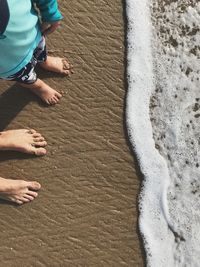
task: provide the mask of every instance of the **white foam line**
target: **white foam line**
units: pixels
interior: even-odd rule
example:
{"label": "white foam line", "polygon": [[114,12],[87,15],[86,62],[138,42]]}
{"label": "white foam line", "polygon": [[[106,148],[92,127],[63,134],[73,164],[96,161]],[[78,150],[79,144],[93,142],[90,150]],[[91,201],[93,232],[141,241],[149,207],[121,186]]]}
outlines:
{"label": "white foam line", "polygon": [[154,87],[152,50],[151,43],[152,39],[150,13],[148,0],[126,0],[127,5],[128,33],[127,39],[128,43],[127,67],[128,79],[128,84],[127,105],[126,114],[128,131],[131,142],[137,155],[141,170],[144,175],[144,181],[140,196],[139,207],[140,211],[139,226],[142,234],[147,255],[147,265],[154,267],[162,267],[173,266],[173,256],[174,236],[169,228],[170,223],[167,204],[167,191],[169,184],[169,176],[166,163],[155,148],[155,144],[153,139],[152,128],[149,115],[149,104],[151,93]]}

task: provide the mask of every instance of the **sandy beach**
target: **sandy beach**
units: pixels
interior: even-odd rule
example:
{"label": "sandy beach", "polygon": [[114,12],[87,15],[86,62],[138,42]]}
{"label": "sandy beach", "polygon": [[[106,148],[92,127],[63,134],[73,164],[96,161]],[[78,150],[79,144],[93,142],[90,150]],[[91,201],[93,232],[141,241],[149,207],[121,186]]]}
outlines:
{"label": "sandy beach", "polygon": [[19,206],[15,206],[2,202],[0,206],[1,219],[0,228],[1,235],[0,254],[0,266],[12,267],[31,266],[37,267],[48,266],[62,266],[72,267],[79,266],[92,267],[97,266],[101,267],[144,266],[144,260],[141,241],[139,238],[137,222],[138,218],[137,200],[140,183],[139,174],[127,141],[124,116],[124,106],[127,87],[125,79],[125,29],[124,8],[120,0],[88,0],[84,1],[60,1],[60,8],[64,18],[61,28],[47,39],[47,44],[50,54],[64,56],[74,65],[75,74],[70,78],[64,78],[58,75],[46,73],[39,71],[39,76],[56,89],[63,92],[64,96],[59,104],[54,107],[45,107],[38,98],[15,84],[1,81],[0,92],[0,130],[31,127],[40,132],[46,137],[48,144],[48,153],[45,157],[39,158],[11,152],[0,152],[0,168],[2,177],[15,179],[36,180],[43,186],[38,198],[30,204]]}

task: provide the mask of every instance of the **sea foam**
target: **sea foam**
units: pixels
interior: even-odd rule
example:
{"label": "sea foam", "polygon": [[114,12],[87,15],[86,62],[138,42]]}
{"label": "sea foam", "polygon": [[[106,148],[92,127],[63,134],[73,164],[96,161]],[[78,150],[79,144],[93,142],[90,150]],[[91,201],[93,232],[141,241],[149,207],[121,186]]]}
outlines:
{"label": "sea foam", "polygon": [[129,137],[136,153],[144,177],[139,202],[140,215],[139,222],[140,230],[143,237],[147,258],[147,265],[152,267],[199,266],[200,258],[198,251],[200,244],[200,236],[198,232],[200,221],[200,182],[199,161],[200,129],[199,122],[200,118],[199,47],[200,4],[196,1],[127,0],[128,35],[127,39],[128,47],[127,64],[128,82],[127,107],[126,113]]}

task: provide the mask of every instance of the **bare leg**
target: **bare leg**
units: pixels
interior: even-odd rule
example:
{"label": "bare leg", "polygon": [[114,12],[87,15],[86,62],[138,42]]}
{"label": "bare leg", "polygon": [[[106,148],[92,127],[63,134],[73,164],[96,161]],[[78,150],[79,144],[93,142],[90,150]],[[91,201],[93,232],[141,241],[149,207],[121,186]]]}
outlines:
{"label": "bare leg", "polygon": [[30,154],[34,154],[38,156],[45,155],[46,153],[46,149],[44,148],[47,144],[47,143],[42,135],[38,133],[34,130],[21,129],[19,130],[11,130],[0,132],[0,150],[12,150],[26,153]]}
{"label": "bare leg", "polygon": [[20,85],[31,90],[31,91],[37,95],[46,103],[50,105],[53,105],[58,103],[60,98],[63,96],[55,90],[53,89],[48,85],[41,80],[40,79],[36,79],[38,80],[35,83],[31,84],[26,84],[20,83]]}
{"label": "bare leg", "polygon": [[62,74],[67,75],[73,74],[73,66],[64,58],[57,57],[47,56],[47,60],[45,62],[39,63],[40,66],[45,69],[49,71],[50,71]]}
{"label": "bare leg", "polygon": [[38,191],[41,187],[41,186],[38,182],[32,181],[34,182],[29,182],[21,180],[15,180],[0,178],[0,198],[5,200],[13,202],[18,204],[22,204],[27,203],[33,200],[37,197],[38,193],[35,191]]}

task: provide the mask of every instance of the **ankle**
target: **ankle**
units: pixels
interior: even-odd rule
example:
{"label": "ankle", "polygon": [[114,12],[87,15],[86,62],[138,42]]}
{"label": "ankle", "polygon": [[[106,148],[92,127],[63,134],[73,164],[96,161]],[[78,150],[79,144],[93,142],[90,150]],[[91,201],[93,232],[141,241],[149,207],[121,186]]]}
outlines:
{"label": "ankle", "polygon": [[5,136],[6,136],[6,132],[0,132],[0,150],[3,150],[7,148],[7,143],[4,141],[6,141]]}
{"label": "ankle", "polygon": [[40,89],[41,88],[43,84],[42,80],[38,79],[35,81],[35,82],[30,84],[20,83],[21,86],[25,88],[32,89]]}
{"label": "ankle", "polygon": [[10,183],[7,182],[8,180],[1,177],[0,178],[0,191],[1,195],[3,193],[5,193],[13,190],[12,185],[11,187]]}

